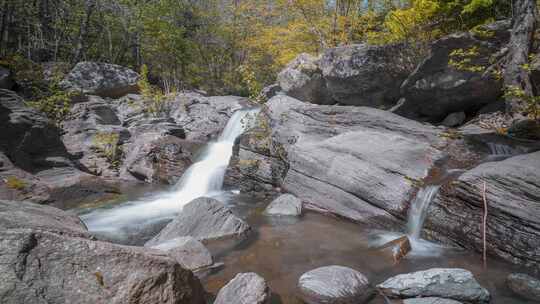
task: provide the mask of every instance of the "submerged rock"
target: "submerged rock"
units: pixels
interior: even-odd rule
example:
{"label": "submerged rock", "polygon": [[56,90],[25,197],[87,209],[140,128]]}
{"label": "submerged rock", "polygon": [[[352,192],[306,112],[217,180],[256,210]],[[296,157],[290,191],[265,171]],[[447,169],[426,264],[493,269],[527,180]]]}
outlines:
{"label": "submerged rock", "polygon": [[305,303],[312,304],[359,304],[366,303],[373,296],[373,292],[370,287],[368,279],[361,273],[348,267],[338,266],[328,266],[315,269],[303,274],[299,280],[298,285],[300,296]]}
{"label": "submerged rock", "polygon": [[396,264],[409,253],[412,249],[409,239],[406,235],[397,239],[391,241],[383,245],[379,249],[383,255],[391,258],[394,264]]}
{"label": "submerged rock", "polygon": [[134,93],[138,91],[137,82],[140,76],[136,72],[128,68],[113,64],[92,62],[78,62],[75,66],[62,81],[59,85],[64,89],[89,95],[96,95],[104,97],[118,98],[130,93]]}
{"label": "submerged rock", "polygon": [[320,61],[320,65],[327,88],[332,98],[340,104],[346,105],[379,107],[393,105],[399,98],[400,86],[410,72],[400,55],[401,47],[397,45],[375,46],[363,44],[336,47],[326,50]]}
{"label": "submerged rock", "polygon": [[246,235],[251,229],[248,224],[241,219],[234,215],[230,209],[222,203],[214,199],[205,197],[201,197],[194,200],[184,206],[182,212],[157,235],[145,244],[145,246],[154,246],[179,237],[190,236],[200,241],[205,240],[219,239],[229,237],[241,237]]}
{"label": "submerged rock", "polygon": [[504,161],[484,163],[462,174],[458,179],[443,187],[428,208],[425,226],[431,237],[453,245],[474,249],[479,252],[483,251],[482,230],[482,219],[484,211],[483,191],[484,183],[486,184],[486,199],[488,207],[488,216],[486,234],[486,244],[489,255],[497,256],[509,262],[539,269],[540,253],[540,189],[540,151],[508,158]]}
{"label": "submerged rock", "polygon": [[540,280],[534,278],[526,274],[518,273],[510,274],[507,278],[507,283],[510,289],[521,297],[532,300],[536,300],[540,299]]}
{"label": "submerged rock", "polygon": [[265,214],[272,215],[282,215],[297,216],[301,215],[302,211],[302,201],[293,195],[289,194],[283,194],[276,199],[271,202],[269,206],[265,210]]}
{"label": "submerged rock", "polygon": [[32,303],[44,303],[44,299],[50,304],[73,303],[181,303],[198,304],[204,302],[204,291],[198,279],[189,271],[184,269],[171,258],[154,254],[152,250],[139,247],[122,246],[93,240],[81,222],[74,216],[55,208],[22,202],[12,202],[0,201],[0,226],[2,230],[0,237],[0,297],[5,304]]}
{"label": "submerged rock", "polygon": [[319,63],[320,58],[304,53],[299,55],[291,62],[278,74],[277,79],[280,87],[287,95],[302,101],[317,104],[333,104],[335,102],[329,94],[326,86],[326,82],[323,78]]}
{"label": "submerged rock", "polygon": [[170,240],[151,247],[160,250],[166,251],[168,255],[177,261],[183,267],[190,270],[198,270],[213,265],[213,259],[211,254],[208,250],[202,243],[191,237],[181,237]]}
{"label": "submerged rock", "polygon": [[393,298],[435,297],[439,297],[472,303],[488,303],[490,299],[490,294],[486,289],[479,285],[470,271],[462,269],[440,268],[427,269],[429,270],[397,275],[376,286],[380,291],[387,296]]}
{"label": "submerged rock", "polygon": [[241,304],[245,303],[254,304],[266,304],[270,296],[270,291],[264,279],[255,273],[239,273],[220,290],[213,304]]}

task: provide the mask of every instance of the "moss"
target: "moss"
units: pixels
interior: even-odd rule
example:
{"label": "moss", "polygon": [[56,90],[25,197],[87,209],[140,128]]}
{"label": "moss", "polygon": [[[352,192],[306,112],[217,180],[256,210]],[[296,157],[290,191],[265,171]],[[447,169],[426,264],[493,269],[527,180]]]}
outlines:
{"label": "moss", "polygon": [[8,176],[5,181],[8,188],[16,190],[23,190],[25,187],[26,189],[26,183],[22,180],[14,176]]}

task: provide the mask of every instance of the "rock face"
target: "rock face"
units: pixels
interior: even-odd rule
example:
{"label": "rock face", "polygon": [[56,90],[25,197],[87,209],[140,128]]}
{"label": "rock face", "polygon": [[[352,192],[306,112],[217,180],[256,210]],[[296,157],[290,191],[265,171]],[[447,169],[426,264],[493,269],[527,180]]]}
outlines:
{"label": "rock face", "polygon": [[540,165],[540,151],[509,158],[503,161],[484,163],[460,176],[457,180],[443,187],[428,209],[427,218],[425,225],[433,238],[480,251],[482,250],[482,234],[481,225],[483,213],[483,184],[486,183],[486,198],[488,206],[488,217],[486,233],[488,254],[500,257],[512,263],[525,265],[540,270],[540,173],[537,169]]}
{"label": "rock face", "polygon": [[517,294],[524,298],[532,300],[536,300],[540,299],[540,281],[530,276],[525,274],[521,274],[517,273],[518,274],[510,274],[507,278],[507,283],[510,289]]}
{"label": "rock face", "polygon": [[15,84],[13,80],[11,71],[8,69],[4,67],[0,66],[0,89],[4,89],[11,90]]}
{"label": "rock face", "polygon": [[438,136],[439,130],[398,116],[388,112],[365,107],[325,106],[304,103],[286,96],[276,96],[267,103],[264,111],[259,117],[259,127],[243,136],[226,179],[226,184],[238,187],[245,191],[259,191],[269,186],[277,186],[298,197],[304,204],[305,208],[334,214],[356,221],[382,226],[394,225],[398,219],[405,217],[408,202],[417,190],[414,181],[424,179],[437,161],[443,159],[445,155],[436,147],[444,145],[444,140]]}
{"label": "rock face", "polygon": [[121,246],[92,240],[82,223],[76,217],[51,207],[34,205],[30,203],[0,201],[0,226],[2,230],[0,237],[0,299],[2,303],[10,304],[27,303],[186,303],[204,303],[204,292],[200,283],[191,272],[184,269],[172,259],[155,254],[143,248]]}
{"label": "rock face", "polygon": [[145,246],[155,246],[175,238],[186,236],[190,236],[198,240],[207,240],[224,238],[229,237],[240,237],[245,235],[250,231],[250,227],[241,219],[235,216],[230,209],[220,202],[211,198],[202,197],[194,200],[184,206],[182,212],[157,235],[154,238],[147,242]]}
{"label": "rock face", "polygon": [[302,275],[299,280],[298,285],[300,296],[305,303],[312,304],[357,304],[366,303],[373,295],[368,279],[358,271],[342,266],[327,266],[312,270]]}
{"label": "rock face", "polygon": [[219,291],[214,304],[241,304],[245,303],[256,304],[265,304],[270,296],[270,291],[264,279],[255,273],[239,273]]}
{"label": "rock face", "polygon": [[323,55],[320,62],[320,66],[323,76],[326,81],[326,86],[332,98],[340,104],[347,105],[381,107],[395,104],[399,97],[399,87],[406,78],[410,71],[400,56],[400,46],[372,46],[365,44],[359,44],[339,47],[327,50]]}
{"label": "rock face", "polygon": [[183,267],[190,270],[198,270],[213,265],[213,260],[212,256],[206,247],[202,243],[191,237],[181,237],[179,238],[173,239],[152,247],[153,248],[165,251]]}
{"label": "rock face", "polygon": [[448,299],[429,297],[425,297],[427,298],[407,299],[403,300],[403,304],[461,304],[463,303],[454,300]]}
{"label": "rock face", "polygon": [[432,44],[430,54],[405,81],[401,88],[402,101],[391,111],[406,117],[437,122],[441,121],[449,114],[455,112],[474,112],[486,105],[498,99],[502,94],[502,81],[497,78],[494,71],[486,68],[491,64],[490,60],[497,61],[498,53],[508,41],[509,35],[510,21],[500,21],[480,28],[480,31],[454,34],[440,39]]}
{"label": "rock face", "polygon": [[289,194],[283,194],[273,201],[270,204],[265,210],[265,214],[272,215],[300,216],[302,212],[302,201],[293,195]]}
{"label": "rock face", "polygon": [[319,67],[319,58],[305,53],[299,55],[280,72],[277,77],[278,83],[281,88],[287,95],[300,100],[316,104],[333,104],[335,103],[329,94],[326,86],[326,82],[323,78],[321,69]]}
{"label": "rock face", "polygon": [[395,276],[378,285],[377,288],[388,297],[397,298],[432,297],[438,297],[457,300],[469,303],[488,303],[490,299],[490,295],[488,291],[477,283],[471,272],[463,269],[454,269],[434,268],[428,270],[405,274]]}
{"label": "rock face", "polygon": [[113,64],[92,62],[79,62],[68,74],[60,84],[62,88],[90,95],[97,95],[103,97],[117,98],[125,95],[129,93],[135,93],[138,89],[137,82],[140,76],[136,72],[128,68]]}

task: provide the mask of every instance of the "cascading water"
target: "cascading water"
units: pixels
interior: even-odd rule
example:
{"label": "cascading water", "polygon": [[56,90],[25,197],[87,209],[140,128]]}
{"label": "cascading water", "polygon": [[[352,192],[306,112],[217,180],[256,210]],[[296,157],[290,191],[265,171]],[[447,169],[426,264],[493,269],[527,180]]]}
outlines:
{"label": "cascading water", "polygon": [[213,196],[221,191],[224,175],[233,152],[234,143],[237,137],[250,128],[254,121],[259,109],[246,109],[235,112],[228,122],[222,133],[216,142],[209,143],[199,161],[190,166],[175,186],[174,190],[143,201],[129,202],[115,208],[98,210],[81,216],[90,231],[106,234],[120,233],[130,227],[154,223],[170,218],[181,211],[182,207],[194,199],[203,196]]}
{"label": "cascading water", "polygon": [[428,185],[428,186],[421,188],[418,192],[410,207],[408,217],[408,234],[410,238],[415,239],[420,239],[421,232],[426,215],[427,209],[434,197],[437,193],[440,186],[438,185]]}

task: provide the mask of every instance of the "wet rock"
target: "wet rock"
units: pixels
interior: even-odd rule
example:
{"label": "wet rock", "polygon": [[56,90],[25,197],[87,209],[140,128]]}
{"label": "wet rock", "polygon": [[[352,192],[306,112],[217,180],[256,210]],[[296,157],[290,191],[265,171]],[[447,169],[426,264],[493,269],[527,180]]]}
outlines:
{"label": "wet rock", "polygon": [[168,255],[177,261],[183,267],[190,270],[198,270],[213,265],[213,260],[212,256],[206,247],[202,243],[191,237],[179,237],[181,238],[172,239],[151,247],[153,248],[166,251]]}
{"label": "wet rock", "polygon": [[528,275],[519,273],[511,274],[507,277],[507,283],[510,289],[521,297],[532,300],[536,300],[540,299],[540,280],[534,278]]}
{"label": "wet rock", "polygon": [[248,224],[241,219],[234,215],[230,209],[222,203],[212,198],[201,197],[194,200],[184,206],[182,212],[157,235],[145,244],[145,246],[153,246],[178,237],[189,236],[201,241],[206,240],[219,239],[229,237],[241,237],[246,235],[251,229]]}
{"label": "wet rock", "polygon": [[213,304],[240,304],[244,303],[263,304],[267,303],[270,296],[270,290],[264,279],[255,273],[239,273],[219,291]]}
{"label": "wet rock", "polygon": [[145,248],[122,246],[92,240],[84,227],[76,217],[60,210],[50,207],[21,202],[0,202],[0,226],[2,230],[0,237],[0,297],[3,303],[9,304],[22,303],[43,303],[44,299],[49,303],[188,303],[195,304],[204,302],[204,292],[198,279],[189,271],[184,269],[173,260]]}
{"label": "wet rock", "polygon": [[463,269],[456,269],[435,268],[406,274],[397,275],[376,286],[380,291],[387,296],[393,298],[435,297],[438,297],[471,303],[488,303],[490,299],[490,295],[488,291],[478,284],[471,272]]}
{"label": "wet rock", "polygon": [[449,299],[438,298],[430,297],[426,297],[426,298],[406,299],[405,299],[401,302],[404,304],[462,304],[462,302],[457,301]]}
{"label": "wet rock", "polygon": [[394,240],[393,240],[382,246],[378,249],[382,252],[382,254],[391,258],[394,264],[396,264],[403,258],[412,250],[410,242],[408,236],[404,236]]}
{"label": "wet rock", "polygon": [[539,269],[540,253],[540,190],[540,173],[537,169],[540,165],[540,151],[527,154],[511,157],[503,161],[484,163],[466,172],[450,184],[442,188],[428,208],[425,226],[432,237],[446,243],[472,249],[481,252],[483,247],[481,224],[484,210],[483,189],[484,181],[486,185],[486,199],[488,207],[488,222],[486,232],[486,242],[489,255],[497,256],[509,262]]}
{"label": "wet rock", "polygon": [[[490,64],[490,60],[500,55],[496,54],[507,44],[509,36],[510,21],[499,21],[481,28],[490,35],[482,35],[475,31],[455,34],[441,38],[432,44],[429,56],[423,61],[401,86],[403,100],[399,105],[392,109],[393,112],[406,117],[437,122],[442,121],[449,113],[475,111],[496,100],[502,95],[502,81],[493,75],[492,71],[486,69]],[[456,52],[474,53],[474,55],[464,57],[456,54]],[[465,60],[471,60],[465,64],[461,63]]]}
{"label": "wet rock", "polygon": [[293,195],[289,194],[283,194],[276,199],[271,202],[269,206],[265,210],[265,214],[272,215],[283,215],[296,216],[300,216],[302,212],[302,201]]}
{"label": "wet rock", "polygon": [[93,62],[79,62],[60,83],[60,86],[65,89],[89,95],[97,95],[103,97],[117,98],[130,93],[136,93],[138,90],[137,82],[139,78],[139,74],[128,68],[113,64]]}
{"label": "wet rock", "polygon": [[326,83],[322,76],[322,72],[319,66],[319,58],[305,53],[299,55],[291,62],[278,74],[277,79],[280,87],[287,95],[302,101],[318,104],[331,104],[335,103],[329,95],[326,87]]}
{"label": "wet rock", "polygon": [[305,103],[286,96],[276,96],[266,103],[266,108],[259,118],[259,127],[243,136],[227,175],[226,184],[248,191],[263,189],[267,186],[277,186],[298,197],[303,203],[303,208],[330,213],[353,220],[378,226],[394,226],[406,215],[407,203],[417,190],[414,181],[424,179],[437,162],[444,158],[445,154],[437,148],[444,144],[444,139],[439,136],[440,129],[415,122],[385,111],[364,107],[327,106]]}
{"label": "wet rock", "polygon": [[347,105],[378,107],[392,105],[399,99],[400,86],[410,72],[399,54],[401,50],[400,46],[372,46],[365,44],[357,44],[337,47],[326,50],[320,61],[320,66],[328,90],[332,98],[340,104]]}
{"label": "wet rock", "polygon": [[12,72],[8,69],[4,67],[0,66],[0,89],[5,89],[10,90],[13,88],[14,84]]}
{"label": "wet rock", "polygon": [[299,294],[302,300],[309,304],[347,304],[366,303],[373,295],[368,279],[361,273],[353,269],[341,266],[328,266],[315,269],[303,274],[298,281]]}
{"label": "wet rock", "polygon": [[466,118],[466,114],[463,112],[457,112],[449,114],[446,118],[445,118],[441,124],[447,127],[456,127],[464,123],[464,122]]}

